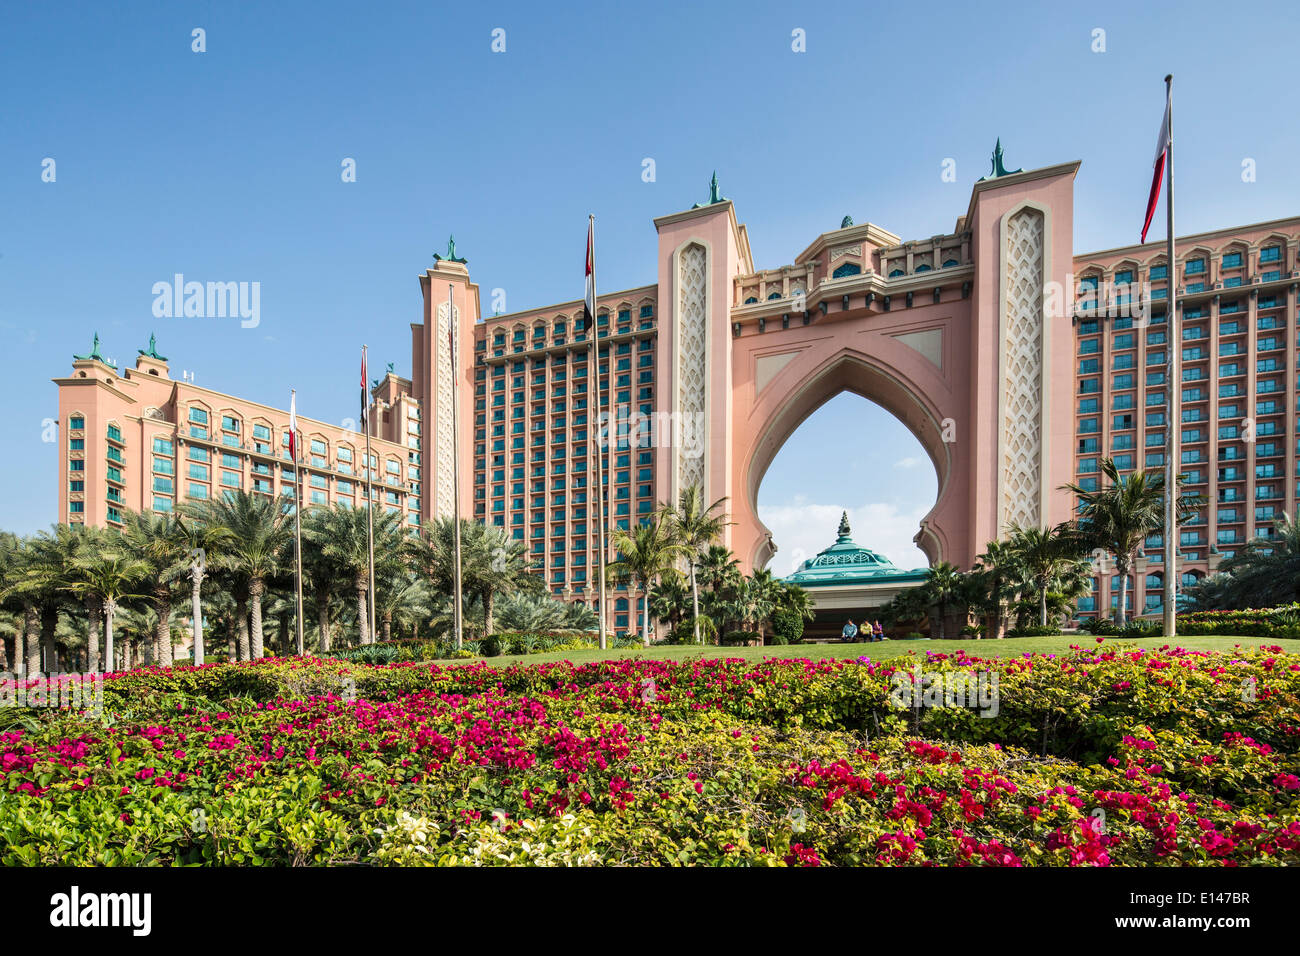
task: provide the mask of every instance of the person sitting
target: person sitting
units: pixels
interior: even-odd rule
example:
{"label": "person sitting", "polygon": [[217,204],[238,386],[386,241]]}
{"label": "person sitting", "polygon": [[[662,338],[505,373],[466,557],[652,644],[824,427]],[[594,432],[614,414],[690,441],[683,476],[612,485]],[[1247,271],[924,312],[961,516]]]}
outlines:
{"label": "person sitting", "polygon": [[884,641],[884,634],[882,626],[877,619],[874,623],[873,634],[873,641]]}
{"label": "person sitting", "polygon": [[858,630],[851,618],[845,625],[842,631],[842,638],[844,642],[852,642],[857,635]]}

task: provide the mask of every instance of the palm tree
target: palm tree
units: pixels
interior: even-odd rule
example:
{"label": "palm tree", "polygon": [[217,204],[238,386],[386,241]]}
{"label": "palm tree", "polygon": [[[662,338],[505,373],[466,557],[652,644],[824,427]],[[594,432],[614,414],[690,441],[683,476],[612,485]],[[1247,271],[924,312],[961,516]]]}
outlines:
{"label": "palm tree", "polygon": [[1019,553],[1009,541],[991,541],[986,546],[986,550],[977,557],[977,570],[982,579],[982,589],[987,598],[987,608],[991,617],[991,629],[997,638],[1004,638],[1006,628],[1006,609],[1016,603],[1020,596],[1018,581],[1024,576]]}
{"label": "palm tree", "polygon": [[630,581],[634,589],[639,583],[643,594],[643,608],[641,632],[643,646],[649,646],[649,605],[655,579],[678,574],[675,564],[687,555],[686,548],[675,540],[665,522],[656,517],[643,524],[639,524],[630,530],[614,529],[611,534],[611,544],[619,556],[608,568],[615,579]]}
{"label": "palm tree", "polygon": [[[367,510],[363,508],[333,508],[320,510],[308,526],[316,547],[325,560],[334,563],[350,582],[354,590],[358,622],[359,644],[373,644],[374,636],[369,633],[368,619],[369,563],[369,539],[367,529]],[[406,549],[406,536],[401,526],[401,513],[373,509],[373,533],[376,577],[382,579],[387,573],[395,573],[401,567]]]}
{"label": "palm tree", "polygon": [[378,626],[382,627],[382,640],[391,641],[394,622],[400,626],[415,625],[429,617],[430,609],[428,588],[424,580],[408,572],[385,576],[377,582],[375,599]]}
{"label": "palm tree", "polygon": [[545,583],[532,564],[524,541],[513,539],[503,527],[480,525],[481,532],[474,536],[474,554],[470,562],[472,573],[462,581],[476,594],[483,605],[484,635],[491,635],[494,631],[494,600],[496,594],[516,590],[538,592],[545,589]]}
{"label": "palm tree", "polygon": [[119,535],[106,540],[102,537],[77,551],[73,557],[65,589],[82,598],[92,623],[88,637],[90,671],[99,671],[98,621],[102,614],[104,624],[104,671],[115,670],[114,623],[119,602],[129,599],[145,599],[135,589],[149,572],[149,564],[128,554]]}
{"label": "palm tree", "polygon": [[181,515],[170,512],[128,512],[125,516],[124,540],[130,554],[149,566],[147,588],[153,613],[153,662],[170,666],[173,661],[171,618],[174,591],[179,581],[190,573],[195,537]]}
{"label": "palm tree", "polygon": [[313,607],[317,618],[318,648],[323,653],[332,650],[335,601],[352,582],[344,567],[327,555],[322,545],[322,532],[329,525],[328,509],[316,508],[303,515],[302,524],[303,566],[305,598]]}
{"label": "palm tree", "polygon": [[597,630],[598,618],[594,611],[581,604],[563,602],[545,593],[533,594],[522,592],[514,592],[503,597],[494,611],[495,622],[501,630],[528,633],[539,633],[559,631],[586,631]]}
{"label": "palm tree", "polygon": [[39,626],[39,645],[46,670],[50,672],[61,670],[56,640],[60,616],[68,607],[69,601],[64,586],[67,581],[72,560],[87,532],[83,529],[56,523],[49,532],[43,531],[28,542],[26,559],[13,586],[29,601],[36,614]]}
{"label": "palm tree", "polygon": [[[244,582],[248,595],[250,618],[250,652],[253,659],[264,657],[263,604],[267,580],[282,572],[288,565],[293,537],[287,511],[274,499],[265,495],[238,490],[228,492],[217,498],[187,506],[186,513],[193,521],[208,531],[210,547],[220,544],[221,550],[215,562]],[[191,565],[192,584],[196,601],[202,571]],[[200,662],[201,648],[195,647],[196,664]],[[202,614],[199,607],[195,612],[197,621]],[[196,641],[200,633],[196,622]]]}
{"label": "palm tree", "polygon": [[968,611],[971,594],[971,586],[966,576],[953,564],[941,561],[928,569],[926,578],[920,589],[921,594],[928,605],[934,607],[937,611],[931,624],[937,624],[938,635],[940,639],[946,639],[950,613],[953,609]]}
{"label": "palm tree", "polygon": [[[18,574],[21,566],[22,544],[17,536],[8,532],[0,532],[0,616],[0,672],[9,671],[11,660],[14,673],[23,671],[24,662],[23,644],[24,638],[24,612],[23,604],[10,589],[10,583]],[[11,632],[14,636],[14,650],[11,658],[8,654],[3,634]]]}
{"label": "palm tree", "polygon": [[677,505],[668,505],[663,508],[661,514],[668,523],[671,535],[677,543],[685,548],[692,602],[694,643],[701,643],[700,629],[698,620],[700,613],[697,567],[702,550],[714,545],[728,523],[726,516],[720,510],[726,501],[725,496],[705,508],[702,490],[698,485],[691,485],[681,491]]}
{"label": "palm tree", "polygon": [[[1127,595],[1129,572],[1143,550],[1147,536],[1163,529],[1165,506],[1165,475],[1159,471],[1141,471],[1122,476],[1112,459],[1106,458],[1099,465],[1106,482],[1098,490],[1089,490],[1072,483],[1062,486],[1079,499],[1079,516],[1074,525],[1074,534],[1079,538],[1081,549],[1102,548],[1113,555],[1121,586],[1115,622],[1122,627],[1127,617]],[[1176,506],[1180,523],[1195,514],[1205,502],[1199,497],[1180,494],[1185,478],[1179,475],[1174,493],[1179,494]],[[1176,573],[1171,567],[1165,573]]]}
{"label": "palm tree", "polygon": [[1068,523],[1052,528],[1025,527],[1013,526],[1009,531],[1008,543],[1015,556],[1014,567],[1018,568],[1028,589],[1037,597],[1039,605],[1039,626],[1046,626],[1048,622],[1049,593],[1077,589],[1079,580],[1086,575],[1082,568],[1086,546]]}

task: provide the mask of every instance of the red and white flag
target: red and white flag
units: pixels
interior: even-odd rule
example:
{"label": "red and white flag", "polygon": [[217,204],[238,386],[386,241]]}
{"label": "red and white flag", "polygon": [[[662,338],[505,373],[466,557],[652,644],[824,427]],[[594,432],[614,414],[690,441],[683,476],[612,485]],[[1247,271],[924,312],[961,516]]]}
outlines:
{"label": "red and white flag", "polygon": [[296,391],[291,391],[291,397],[289,425],[289,447],[291,460],[296,463],[297,459],[296,451],[297,447],[296,393]]}
{"label": "red and white flag", "polygon": [[1155,212],[1165,172],[1170,142],[1171,108],[1171,95],[1168,88],[1166,106],[1159,134],[1153,172],[1153,176],[1141,234],[1141,242],[1144,242]]}
{"label": "red and white flag", "polygon": [[367,350],[363,345],[362,354],[361,373],[360,386],[361,390],[360,399],[360,419],[363,427],[366,425],[368,412],[367,371]]}
{"label": "red and white flag", "polygon": [[585,270],[585,290],[583,324],[584,331],[590,329],[594,326],[596,313],[594,280],[594,220],[589,220],[589,228],[587,244]]}

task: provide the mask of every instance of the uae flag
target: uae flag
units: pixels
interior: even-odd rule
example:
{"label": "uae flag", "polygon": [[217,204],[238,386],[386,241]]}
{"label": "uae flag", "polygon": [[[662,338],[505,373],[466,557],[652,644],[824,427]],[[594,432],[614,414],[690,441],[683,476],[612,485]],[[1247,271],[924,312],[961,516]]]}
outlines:
{"label": "uae flag", "polygon": [[1167,89],[1166,107],[1159,133],[1152,180],[1141,235],[1141,242],[1144,243],[1154,215],[1165,173],[1170,143],[1171,103],[1171,92]]}
{"label": "uae flag", "polygon": [[296,395],[296,391],[291,391],[291,400],[289,416],[289,447],[291,460],[296,463],[298,458],[296,453],[297,445]]}
{"label": "uae flag", "polygon": [[594,255],[594,220],[589,220],[589,227],[587,243],[585,269],[585,293],[582,332],[589,331],[595,323]]}
{"label": "uae flag", "polygon": [[366,350],[363,346],[360,383],[360,420],[363,427],[366,425],[368,410],[367,377],[367,357]]}

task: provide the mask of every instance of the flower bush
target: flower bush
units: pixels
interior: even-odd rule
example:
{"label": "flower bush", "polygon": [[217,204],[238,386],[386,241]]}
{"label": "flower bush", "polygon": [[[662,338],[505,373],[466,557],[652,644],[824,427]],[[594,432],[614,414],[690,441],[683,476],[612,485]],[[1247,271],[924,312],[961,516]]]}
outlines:
{"label": "flower bush", "polygon": [[[1300,656],[1272,646],[1218,653],[1139,649],[1103,643],[1064,654],[982,660],[959,651],[889,660],[617,660],[510,666],[399,663],[381,666],[313,659],[148,669],[108,676],[102,718],[65,711],[0,710],[0,865],[268,864],[529,865],[646,864],[677,865],[1222,865],[1300,863]],[[888,697],[900,679],[973,670],[997,672],[999,703],[995,717],[958,707],[894,708]]]}
{"label": "flower bush", "polygon": [[1300,637],[1300,603],[1271,608],[1224,611],[1204,611],[1184,613],[1178,616],[1179,632],[1186,635],[1219,635],[1260,637],[1277,639],[1295,638]]}

